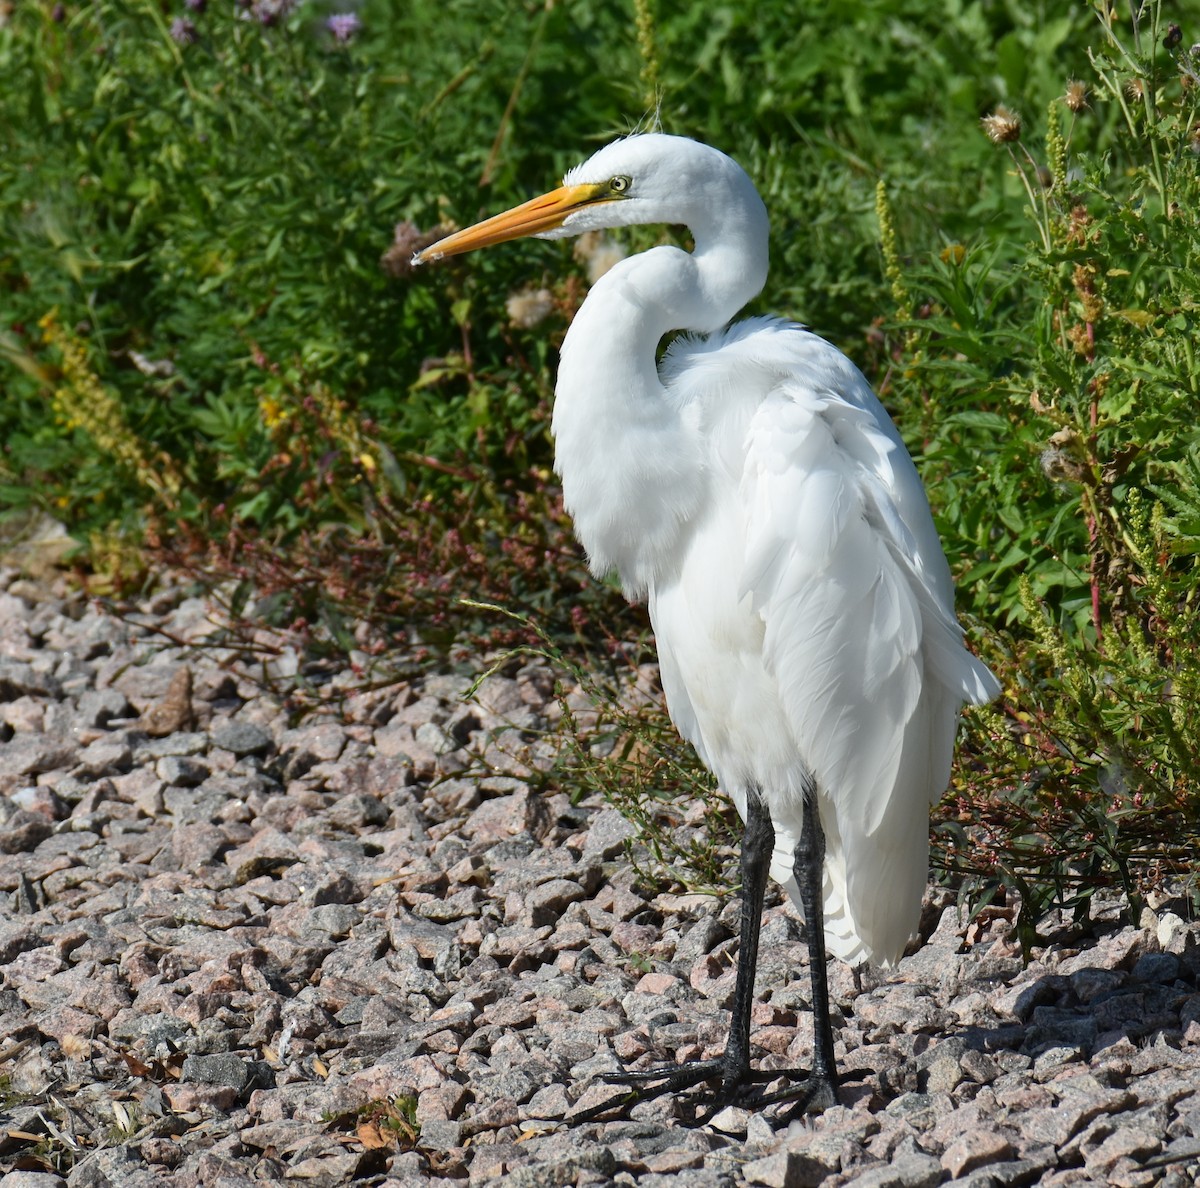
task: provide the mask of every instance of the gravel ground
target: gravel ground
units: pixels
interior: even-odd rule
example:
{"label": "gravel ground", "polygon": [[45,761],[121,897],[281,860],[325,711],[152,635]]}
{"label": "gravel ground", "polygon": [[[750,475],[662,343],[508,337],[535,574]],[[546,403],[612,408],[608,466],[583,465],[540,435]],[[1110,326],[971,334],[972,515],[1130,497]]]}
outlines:
{"label": "gravel ground", "polygon": [[[161,591],[126,618],[0,572],[0,1188],[283,1183],[413,1185],[446,1179],[512,1185],[801,1186],[1192,1185],[1200,1168],[1200,951],[1197,928],[1164,907],[1128,927],[1115,901],[1084,936],[1057,918],[1043,922],[1052,940],[1025,966],[1003,913],[968,924],[930,892],[925,944],[888,972],[829,966],[846,1105],[795,1123],[728,1108],[703,1124],[683,1124],[689,1108],[671,1100],[645,1101],[614,1122],[571,1122],[610,1093],[596,1074],[719,1052],[732,996],[737,901],[639,890],[623,851],[630,827],[606,805],[533,789],[529,776],[552,760],[539,729],[556,715],[551,672],[534,661],[486,679],[474,701],[463,701],[471,675],[428,674],[346,699],[343,714],[293,724],[234,653],[193,646],[213,632],[212,608],[178,590]],[[768,897],[753,1033],[763,1067],[803,1066],[809,1053],[804,942],[794,910]],[[304,662],[286,647],[269,662],[284,677]]]}

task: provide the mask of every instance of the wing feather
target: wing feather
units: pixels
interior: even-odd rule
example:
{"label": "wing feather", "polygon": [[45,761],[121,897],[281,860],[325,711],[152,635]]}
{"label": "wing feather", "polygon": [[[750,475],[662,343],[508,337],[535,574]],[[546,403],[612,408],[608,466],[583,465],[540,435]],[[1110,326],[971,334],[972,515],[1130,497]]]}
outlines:
{"label": "wing feather", "polygon": [[741,493],[747,520],[743,591],[764,623],[763,662],[775,679],[796,744],[820,791],[828,849],[826,911],[832,948],[885,960],[896,958],[914,927],[927,872],[928,806],[946,788],[959,708],[966,701],[982,701],[995,693],[994,677],[966,650],[950,599],[948,574],[916,472],[869,389],[814,386],[792,376],[775,387],[750,421]]}
{"label": "wing feather", "polygon": [[[777,830],[772,874],[795,895],[792,862],[805,790],[815,785],[827,842],[824,893],[826,935],[831,953],[849,960],[895,960],[915,927],[927,874],[928,808],[947,784],[959,710],[964,702],[985,702],[999,691],[993,674],[966,650],[954,611],[952,581],[920,479],[895,428],[860,372],[838,350],[797,326],[767,319],[750,319],[707,338],[676,338],[661,365],[668,398],[694,416],[710,451],[708,473],[712,491],[692,568],[651,595],[671,600],[656,624],[671,710],[739,804],[753,785],[766,795]],[[709,690],[696,639],[739,640],[721,673],[721,693]],[[730,719],[731,689],[762,715],[752,722]],[[701,593],[737,574],[728,602]],[[744,612],[754,617],[755,631],[730,625]]]}

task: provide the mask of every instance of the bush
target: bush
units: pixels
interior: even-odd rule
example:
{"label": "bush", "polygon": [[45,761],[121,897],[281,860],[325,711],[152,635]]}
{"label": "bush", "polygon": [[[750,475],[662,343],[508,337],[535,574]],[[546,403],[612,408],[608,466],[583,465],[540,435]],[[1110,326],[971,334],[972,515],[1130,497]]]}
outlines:
{"label": "bush", "polygon": [[[801,26],[782,3],[748,13],[691,9],[658,18],[642,3],[639,34],[610,6],[473,3],[393,5],[368,3],[331,29],[332,9],[314,0],[180,0],[168,11],[152,0],[102,0],[92,5],[16,5],[0,30],[0,66],[11,83],[0,96],[0,341],[7,398],[0,410],[0,499],[47,504],[79,534],[176,535],[181,524],[217,536],[227,517],[279,541],[332,522],[370,529],[372,487],[407,510],[464,485],[464,472],[503,482],[549,462],[545,425],[551,355],[582,292],[584,267],[564,245],[486,254],[457,266],[410,276],[406,258],[446,218],[464,222],[527,196],[660,99],[668,130],[707,136],[738,154],[756,175],[775,214],[775,280],[763,303],[801,314],[857,351],[882,303],[872,220],[873,183],[885,171],[894,178],[902,234],[935,207],[957,226],[986,202],[1001,221],[1019,211],[988,192],[992,171],[971,126],[981,104],[1036,77],[1044,90],[1077,16],[1043,25],[976,13],[953,20],[911,0],[815,6]],[[543,319],[503,316],[506,299],[544,287]],[[949,67],[961,59],[981,62],[978,75]]]}
{"label": "bush", "polygon": [[[1027,924],[1055,897],[1085,911],[1091,892],[1116,874],[1136,907],[1147,895],[1196,893],[1193,870],[1200,804],[1200,747],[1197,576],[1200,440],[1194,416],[1200,389],[1194,354],[1200,311],[1200,90],[1199,59],[1151,5],[1144,23],[1120,30],[1108,23],[1087,84],[1077,80],[1049,107],[1042,144],[1033,143],[1013,112],[992,113],[984,126],[1026,193],[1036,236],[1022,259],[1003,261],[987,243],[950,244],[925,266],[892,267],[905,304],[923,316],[909,319],[893,377],[905,425],[923,435],[926,476],[939,505],[946,540],[960,549],[960,599],[984,622],[1010,625],[1011,635],[993,640],[992,658],[1006,683],[1005,717],[988,709],[975,715],[978,767],[948,809],[947,848],[951,870],[1006,881],[1020,890]],[[978,864],[957,821],[983,818],[988,828],[987,862]]]}
{"label": "bush", "polygon": [[[969,619],[1005,628],[987,646],[1008,687],[1003,709],[972,715],[969,760],[946,810],[944,864],[958,876],[1020,887],[1031,910],[1057,893],[1083,906],[1094,883],[1116,869],[1135,894],[1182,874],[1196,829],[1195,567],[1200,526],[1200,451],[1196,443],[1197,65],[1188,37],[1162,22],[1159,4],[1120,26],[1081,5],[1051,17],[1018,6],[871,0],[791,6],[631,6],[478,0],[337,8],[316,0],[106,0],[4,7],[0,28],[0,385],[0,513],[41,505],[68,523],[93,570],[137,573],[147,549],[256,589],[281,622],[320,626],[329,645],[350,647],[347,625],[362,614],[442,655],[455,634],[489,646],[538,636],[460,607],[461,594],[531,611],[556,644],[641,630],[615,594],[586,580],[551,474],[547,425],[554,351],[586,288],[587,256],[562,243],[491,252],[413,276],[406,261],[447,222],[465,223],[538,192],[595,145],[658,111],[667,130],[707,138],[744,161],[773,212],[772,281],[758,305],[800,316],[858,358],[894,408],[925,473]],[[969,813],[990,831],[969,848],[959,818]],[[668,231],[636,229],[626,242],[643,247]],[[1017,138],[997,103],[1026,117]]]}

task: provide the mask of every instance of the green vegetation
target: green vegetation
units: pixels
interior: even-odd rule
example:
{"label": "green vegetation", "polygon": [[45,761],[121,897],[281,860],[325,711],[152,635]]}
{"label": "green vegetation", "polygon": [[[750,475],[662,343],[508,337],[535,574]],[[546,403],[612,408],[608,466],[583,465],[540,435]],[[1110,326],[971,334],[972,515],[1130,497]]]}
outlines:
{"label": "green vegetation", "polygon": [[[1186,890],[1195,899],[1194,852],[1200,825],[1200,721],[1193,710],[1200,692],[1200,608],[1197,588],[1200,512],[1200,378],[1195,350],[1200,299],[1200,53],[1150,5],[1139,22],[1099,22],[1088,71],[1051,104],[1033,139],[1003,110],[983,122],[1026,193],[1034,237],[1014,259],[1003,245],[951,244],[924,263],[892,269],[907,316],[891,393],[904,424],[923,446],[926,474],[960,570],[960,603],[1012,635],[990,639],[991,658],[1007,682],[1004,710],[977,714],[980,772],[959,800],[960,820],[985,821],[996,873],[1021,890],[1024,932],[1051,898],[1085,911],[1090,892],[1116,874],[1137,912],[1146,894]],[[944,830],[951,869],[974,864],[951,814]]]}
{"label": "green vegetation", "polygon": [[[443,656],[450,640],[538,643],[524,621],[459,605],[460,595],[513,608],[566,650],[635,636],[643,627],[614,592],[587,580],[554,487],[547,429],[556,345],[586,289],[587,260],[569,244],[514,246],[413,275],[406,261],[448,221],[463,224],[536,193],[593,147],[648,117],[732,151],[757,180],[773,216],[773,277],[758,306],[798,316],[859,360],[895,413],[924,472],[960,587],[960,606],[1007,686],[1003,704],[970,716],[966,756],[939,825],[942,867],[969,889],[1019,887],[1028,918],[1053,898],[1084,908],[1093,888],[1116,877],[1132,895],[1192,884],[1200,760],[1197,557],[1200,552],[1200,443],[1196,349],[1200,253],[1200,29],[1170,26],[1159,8],[904,0],[742,6],[486,0],[333,6],[320,0],[108,0],[78,4],[0,6],[0,516],[47,509],[81,541],[80,566],[97,589],[136,580],[150,558],[239,582],[281,621],[330,648],[352,647],[349,625],[362,616]],[[628,779],[615,790],[652,818],[653,791]],[[626,243],[641,248],[669,231],[638,229]],[[598,783],[600,768],[567,767]]]}

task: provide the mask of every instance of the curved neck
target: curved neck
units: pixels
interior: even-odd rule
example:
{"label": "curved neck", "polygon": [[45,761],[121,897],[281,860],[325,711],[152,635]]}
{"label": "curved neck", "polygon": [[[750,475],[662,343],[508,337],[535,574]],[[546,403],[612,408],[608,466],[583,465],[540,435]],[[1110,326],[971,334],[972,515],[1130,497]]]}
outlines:
{"label": "curved neck", "polygon": [[768,275],[768,246],[769,226],[766,208],[749,179],[742,174],[745,184],[737,202],[728,207],[720,219],[709,219],[699,214],[688,221],[695,245],[692,257],[710,319],[703,324],[691,324],[672,328],[711,333],[728,323],[744,306],[761,292]]}
{"label": "curved neck", "polygon": [[[575,317],[563,343],[558,385],[559,402],[587,390],[587,379],[625,380],[605,385],[612,398],[623,392],[636,404],[660,388],[655,362],[658,346],[664,336],[676,330],[707,334],[724,327],[764,287],[768,270],[768,221],[766,208],[745,174],[745,192],[717,219],[698,211],[687,220],[695,243],[691,253],[672,247],[658,247],[621,261],[596,282]],[[589,393],[589,410],[596,410],[597,394]],[[577,383],[571,376],[576,367],[584,369]]]}
{"label": "curved neck", "polygon": [[[653,348],[664,335],[676,330],[710,334],[725,325],[764,288],[768,271],[768,221],[766,209],[747,178],[745,192],[717,218],[701,210],[693,213],[686,221],[695,245],[691,253],[672,248],[656,248],[621,262],[595,284],[576,320],[584,316],[589,304],[609,305],[619,291],[634,309],[638,328],[648,333],[657,330]],[[613,350],[629,350],[629,342],[613,343]]]}
{"label": "curved neck", "polygon": [[[562,347],[552,427],[556,443],[556,468],[562,477],[565,502],[596,573],[617,569],[628,594],[640,597],[671,564],[676,547],[703,505],[706,478],[697,421],[668,398],[657,371],[656,352],[663,335],[676,330],[710,333],[723,327],[764,285],[767,272],[767,222],[765,209],[747,178],[751,198],[717,226],[693,219],[694,252],[663,246],[620,262],[595,285],[572,323]],[[637,509],[635,522],[630,522],[630,507]]]}

